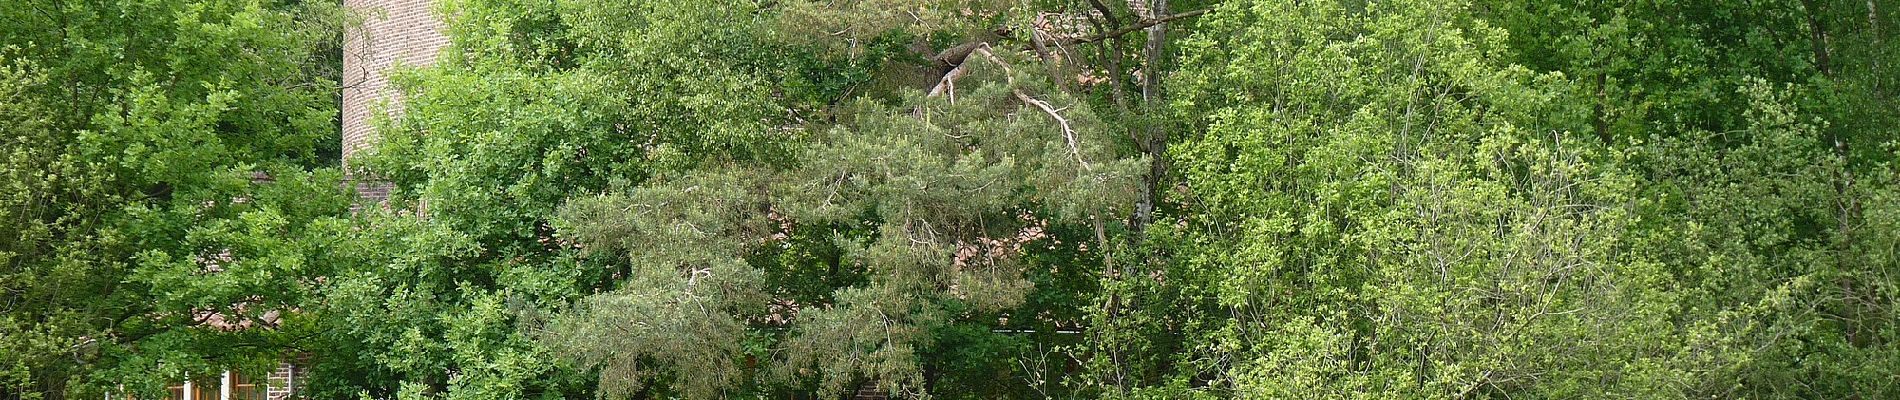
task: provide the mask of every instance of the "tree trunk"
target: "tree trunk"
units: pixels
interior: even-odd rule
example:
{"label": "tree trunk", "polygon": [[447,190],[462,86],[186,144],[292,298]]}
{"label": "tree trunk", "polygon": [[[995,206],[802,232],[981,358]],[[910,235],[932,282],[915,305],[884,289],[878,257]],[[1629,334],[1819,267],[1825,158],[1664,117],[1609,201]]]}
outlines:
{"label": "tree trunk", "polygon": [[1821,11],[1815,0],[1802,0],[1806,13],[1806,22],[1810,29],[1810,37],[1812,45],[1812,50],[1817,69],[1823,76],[1832,77],[1825,28],[1818,15]]}
{"label": "tree trunk", "polygon": [[[1150,158],[1150,171],[1144,178],[1141,189],[1140,198],[1130,225],[1135,240],[1141,240],[1147,226],[1152,222],[1154,209],[1159,196],[1159,184],[1168,169],[1166,163],[1168,139],[1165,127],[1153,119],[1144,119],[1148,129],[1144,140],[1140,145]],[[1167,24],[1164,19],[1156,18],[1159,22],[1147,28],[1148,36],[1144,51],[1145,62],[1142,68],[1141,88],[1144,112],[1152,112],[1159,108],[1160,92],[1158,81],[1166,43]],[[1153,0],[1149,8],[1152,15],[1161,16],[1169,15],[1167,0]]]}

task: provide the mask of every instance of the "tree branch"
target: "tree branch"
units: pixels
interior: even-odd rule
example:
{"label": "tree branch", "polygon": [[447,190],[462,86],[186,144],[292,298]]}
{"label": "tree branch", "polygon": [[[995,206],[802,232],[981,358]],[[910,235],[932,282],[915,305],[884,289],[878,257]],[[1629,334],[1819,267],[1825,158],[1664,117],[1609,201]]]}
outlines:
{"label": "tree branch", "polygon": [[[1083,43],[1092,43],[1121,37],[1129,33],[1172,21],[1204,15],[1212,10],[1202,9],[1151,19],[1143,19],[1132,25],[1123,27],[1110,31],[1086,37],[1052,41],[1056,45],[1063,45]],[[960,65],[971,52],[1007,35],[1011,30],[1000,28],[989,32],[983,37],[947,48],[934,54],[926,54],[926,59],[944,68]],[[1119,20],[1110,15],[1105,15],[1110,24],[1117,24]]]}
{"label": "tree branch", "polygon": [[[1037,108],[1047,114],[1058,123],[1071,154],[1084,171],[1092,171],[1092,167],[1083,158],[1079,152],[1079,144],[1070,122],[1052,106],[1046,102],[1029,96],[1013,83],[1013,70],[1010,65],[990,52],[987,43],[973,48],[969,54],[981,55],[1002,68],[1006,83],[1011,89],[1013,95],[1021,101]],[[927,96],[932,97],[945,94],[954,96],[955,80],[965,75],[964,66],[960,64],[945,75]]]}
{"label": "tree branch", "polygon": [[1209,13],[1209,9],[1197,10],[1174,14],[1159,18],[1141,20],[1135,24],[1107,32],[1082,38],[1077,38],[1064,43],[1091,43],[1122,36],[1135,31],[1176,20],[1195,17]]}
{"label": "tree branch", "polygon": [[983,46],[974,50],[974,54],[980,54],[1004,69],[1006,84],[1011,87],[1012,92],[1019,100],[1038,108],[1047,114],[1059,124],[1072,155],[1084,171],[1092,171],[1092,167],[1080,156],[1078,143],[1074,132],[1068,120],[1060,115],[1058,111],[1047,103],[1029,96],[1022,91],[1013,83],[1013,72],[1008,64],[988,50],[988,46]]}

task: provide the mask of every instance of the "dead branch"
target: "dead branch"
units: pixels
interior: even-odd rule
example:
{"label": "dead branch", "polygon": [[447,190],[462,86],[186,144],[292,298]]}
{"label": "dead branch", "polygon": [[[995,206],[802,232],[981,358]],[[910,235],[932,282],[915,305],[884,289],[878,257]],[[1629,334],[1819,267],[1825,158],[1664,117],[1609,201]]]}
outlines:
{"label": "dead branch", "polygon": [[1015,97],[1024,102],[1040,109],[1047,114],[1059,124],[1072,155],[1084,171],[1092,171],[1092,167],[1080,156],[1078,143],[1074,132],[1068,120],[1060,115],[1058,111],[1047,103],[1029,96],[1022,91],[1013,81],[1013,72],[1007,63],[989,51],[988,45],[974,49],[974,54],[980,54],[1004,69],[1006,84],[1010,86]]}
{"label": "dead branch", "polygon": [[933,87],[927,94],[928,97],[934,97],[943,94],[947,94],[954,105],[955,97],[955,81],[967,73],[963,65],[959,65],[943,75],[938,84]]}
{"label": "dead branch", "polygon": [[1072,155],[1085,171],[1092,171],[1091,167],[1079,154],[1079,149],[1074,132],[1068,121],[1049,105],[1045,102],[1030,97],[1019,90],[1013,90],[1015,96],[1026,103],[1033,105],[1042,110],[1059,123]]}
{"label": "dead branch", "polygon": [[[1014,83],[1012,66],[989,51],[990,47],[986,42],[971,48],[970,54],[980,55],[1002,68],[1006,82],[1017,99],[1037,108],[1055,120],[1059,125],[1071,154],[1084,171],[1092,171],[1092,166],[1086,162],[1080,154],[1078,141],[1071,124],[1058,110],[1046,102],[1027,95]],[[955,68],[951,69],[926,96],[933,97],[940,95],[947,95],[954,99],[955,81],[968,73],[964,64],[958,64]],[[922,113],[920,108],[917,112]]]}

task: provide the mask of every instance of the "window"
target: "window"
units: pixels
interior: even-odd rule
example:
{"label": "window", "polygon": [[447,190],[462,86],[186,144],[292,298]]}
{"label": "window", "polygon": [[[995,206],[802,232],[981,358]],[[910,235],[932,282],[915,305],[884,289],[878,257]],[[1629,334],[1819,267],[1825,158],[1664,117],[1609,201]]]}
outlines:
{"label": "window", "polygon": [[[268,378],[240,373],[233,371],[216,378],[168,385],[164,400],[268,400],[267,390]],[[223,387],[230,387],[228,399],[224,397]],[[134,400],[128,394],[126,400]]]}
{"label": "window", "polygon": [[230,373],[230,383],[232,387],[230,400],[267,400],[266,389],[267,389],[266,380],[252,375],[235,372]]}
{"label": "window", "polygon": [[220,399],[220,379],[207,379],[203,381],[193,381],[191,387],[192,395],[191,400],[216,400]]}

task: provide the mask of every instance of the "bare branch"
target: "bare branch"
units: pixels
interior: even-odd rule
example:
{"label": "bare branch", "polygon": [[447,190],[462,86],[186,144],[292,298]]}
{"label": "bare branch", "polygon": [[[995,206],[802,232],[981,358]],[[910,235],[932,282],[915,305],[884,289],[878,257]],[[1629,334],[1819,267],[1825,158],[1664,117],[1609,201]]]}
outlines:
{"label": "bare branch", "polygon": [[1073,129],[1068,120],[1060,115],[1058,111],[1045,102],[1029,96],[1013,83],[1013,72],[1008,64],[988,50],[989,46],[982,46],[974,50],[974,54],[981,54],[1004,69],[1006,82],[1011,88],[1013,93],[1019,100],[1036,107],[1045,112],[1059,124],[1072,155],[1084,171],[1092,171],[1092,167],[1080,156],[1078,143]]}
{"label": "bare branch", "polygon": [[[1069,120],[1062,116],[1059,110],[1046,102],[1029,96],[1014,83],[1013,70],[1009,64],[989,51],[990,47],[987,43],[982,43],[972,48],[969,54],[980,55],[1002,68],[1007,85],[1011,88],[1012,94],[1021,101],[1037,108],[1047,114],[1059,124],[1072,156],[1084,171],[1092,171],[1092,166],[1084,160],[1079,151],[1079,144],[1074,130]],[[926,96],[933,97],[940,95],[948,95],[954,99],[955,81],[968,73],[962,63],[948,72]],[[920,108],[916,113],[922,113]]]}

